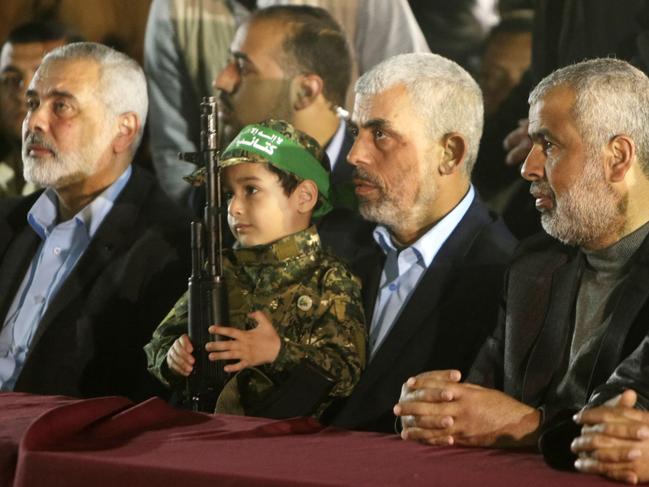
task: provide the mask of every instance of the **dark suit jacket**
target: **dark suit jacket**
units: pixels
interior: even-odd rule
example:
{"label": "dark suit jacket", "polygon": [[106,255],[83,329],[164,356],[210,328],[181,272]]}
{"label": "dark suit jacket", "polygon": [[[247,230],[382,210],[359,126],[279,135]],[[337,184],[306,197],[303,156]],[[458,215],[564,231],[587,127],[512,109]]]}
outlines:
{"label": "dark suit jacket", "polygon": [[[467,380],[476,383],[501,390],[521,401],[541,409],[543,413],[542,435],[540,445],[547,461],[554,466],[571,468],[574,458],[569,450],[570,441],[580,432],[572,420],[572,415],[585,404],[570,404],[556,394],[556,387],[567,369],[574,319],[574,309],[584,258],[578,249],[565,246],[545,235],[534,237],[522,244],[508,273],[506,301],[501,321],[494,335],[485,344]],[[634,259],[619,300],[615,305],[610,324],[601,342],[587,387],[590,398],[587,405],[598,405],[629,388],[638,390],[640,407],[649,409],[649,342],[646,334],[649,328],[649,238],[644,241]]]}
{"label": "dark suit jacket", "polygon": [[344,133],[344,137],[340,152],[338,154],[331,173],[331,185],[338,185],[342,183],[351,183],[354,167],[347,162],[347,156],[354,142],[354,138],[347,128]]}
{"label": "dark suit jacket", "polygon": [[[495,325],[505,269],[515,245],[515,240],[501,222],[492,216],[477,196],[465,216],[441,248],[382,345],[368,365],[352,395],[345,401],[334,405],[328,412],[324,420],[338,426],[353,429],[394,432],[393,406],[398,401],[402,384],[410,377],[428,370],[454,368],[467,372],[480,347]],[[385,258],[381,250],[377,248],[351,266],[363,282],[363,293],[366,321],[370,323]]]}
{"label": "dark suit jacket", "polygon": [[[363,220],[354,205],[353,209],[345,206],[337,207],[316,222],[323,246],[326,250],[348,263],[371,250],[375,245],[371,234],[376,224]],[[352,179],[354,167],[348,163],[346,158],[354,142],[354,138],[347,128],[344,133],[344,138],[331,175],[331,183],[335,190],[350,191],[353,198],[353,186]]]}
{"label": "dark suit jacket", "polygon": [[324,249],[342,260],[348,264],[368,253],[373,252],[375,245],[372,235],[375,224],[364,220],[357,211],[341,208],[336,208],[315,223]]}
{"label": "dark suit jacket", "polygon": [[[159,389],[146,372],[146,360],[142,348],[149,340],[154,329],[186,288],[189,265],[188,217],[171,202],[150,175],[134,167],[132,176],[90,243],[87,249],[48,307],[34,336],[23,370],[18,378],[15,390],[43,394],[59,394],[82,397],[118,394],[141,400]],[[0,327],[4,322],[10,305],[39,244],[39,238],[27,223],[26,215],[40,193],[28,197],[0,202]]]}

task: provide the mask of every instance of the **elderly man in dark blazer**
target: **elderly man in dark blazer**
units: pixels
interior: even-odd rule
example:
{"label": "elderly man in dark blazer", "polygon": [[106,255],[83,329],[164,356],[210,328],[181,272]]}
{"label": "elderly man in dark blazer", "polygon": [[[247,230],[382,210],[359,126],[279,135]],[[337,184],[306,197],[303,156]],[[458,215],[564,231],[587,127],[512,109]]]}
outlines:
{"label": "elderly man in dark blazer", "polygon": [[27,198],[3,201],[0,205],[0,389],[77,396],[122,394],[138,400],[156,391],[146,372],[146,361],[142,348],[161,319],[182,292],[188,271],[187,218],[162,192],[153,178],[130,164],[141,137],[147,110],[146,84],[142,70],[133,60],[103,45],[77,42],[55,50],[45,57],[27,91],[27,115],[23,124],[23,154],[25,177],[45,189]]}
{"label": "elderly man in dark blazer", "polygon": [[351,397],[331,408],[326,419],[335,425],[349,428],[389,432],[394,430],[395,419],[392,410],[398,398],[402,383],[409,377],[431,368],[452,367],[467,371],[481,345],[495,325],[504,272],[515,243],[508,231],[485,207],[470,184],[470,175],[477,152],[482,128],[483,108],[481,92],[474,80],[457,64],[440,56],[431,54],[405,54],[386,60],[361,77],[356,85],[356,97],[353,120],[356,125],[356,139],[347,158],[355,168],[354,183],[362,217],[378,224],[374,232],[376,247],[351,265],[361,278],[371,353],[366,369]]}
{"label": "elderly man in dark blazer", "polygon": [[[639,426],[628,426],[638,409],[649,409],[647,334],[649,327],[649,127],[649,77],[622,60],[597,59],[562,68],[545,78],[530,94],[530,135],[533,145],[521,172],[532,183],[531,190],[548,236],[535,237],[523,243],[509,271],[502,323],[483,348],[465,383],[455,383],[461,376],[456,370],[427,373],[406,383],[397,411],[403,418],[404,437],[436,444],[468,444],[484,446],[538,446],[551,465],[596,473],[635,483],[649,478],[639,470],[647,461],[639,458]],[[583,409],[605,405],[609,414],[574,414]]]}

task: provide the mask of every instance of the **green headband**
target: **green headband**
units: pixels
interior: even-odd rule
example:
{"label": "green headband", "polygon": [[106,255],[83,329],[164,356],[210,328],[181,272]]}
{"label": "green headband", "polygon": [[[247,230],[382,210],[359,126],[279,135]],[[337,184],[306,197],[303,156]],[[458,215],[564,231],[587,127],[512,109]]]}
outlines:
{"label": "green headband", "polygon": [[260,162],[267,162],[281,170],[294,175],[302,180],[311,180],[318,186],[320,206],[312,215],[317,218],[329,212],[332,208],[330,200],[330,181],[328,172],[324,169],[320,163],[305,147],[288,136],[262,125],[255,124],[244,127],[234,140],[230,143],[221,156],[219,162],[219,167],[226,167],[241,163]]}

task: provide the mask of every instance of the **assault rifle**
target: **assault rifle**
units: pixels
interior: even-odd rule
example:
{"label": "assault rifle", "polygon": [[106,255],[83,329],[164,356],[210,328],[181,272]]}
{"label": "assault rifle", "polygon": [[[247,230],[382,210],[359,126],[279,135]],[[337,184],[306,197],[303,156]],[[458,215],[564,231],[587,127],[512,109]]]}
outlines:
{"label": "assault rifle", "polygon": [[205,349],[205,343],[226,338],[208,333],[209,326],[216,324],[228,327],[228,310],[226,285],[222,273],[222,261],[223,245],[221,220],[223,209],[218,161],[219,153],[219,136],[218,109],[216,97],[203,97],[200,107],[201,111],[201,129],[200,152],[178,154],[181,159],[198,164],[204,168],[206,197],[203,221],[192,221],[191,228],[192,272],[188,282],[188,333],[194,349],[195,365],[187,383],[187,397],[193,410],[198,411],[213,412],[216,399],[228,377],[222,361],[211,362]]}

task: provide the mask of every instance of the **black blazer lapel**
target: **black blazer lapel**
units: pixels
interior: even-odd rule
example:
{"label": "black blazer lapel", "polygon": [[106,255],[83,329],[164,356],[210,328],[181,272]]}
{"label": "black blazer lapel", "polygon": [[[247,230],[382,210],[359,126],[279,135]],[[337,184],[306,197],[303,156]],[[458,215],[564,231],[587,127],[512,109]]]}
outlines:
{"label": "black blazer lapel", "polygon": [[151,187],[151,182],[139,176],[135,169],[127,185],[100,226],[85,252],[73,270],[63,284],[50,304],[33,338],[32,348],[36,347],[40,339],[57,316],[72,302],[82,294],[87,294],[87,290],[104,269],[109,266],[114,257],[124,250],[130,243],[136,230],[136,224],[139,214],[142,200],[147,197]]}
{"label": "black blazer lapel", "polygon": [[335,162],[333,168],[331,175],[331,181],[332,185],[337,185],[343,183],[347,183],[352,180],[353,168],[347,161],[347,156],[354,142],[354,138],[345,127],[345,133],[342,145]]}
{"label": "black blazer lapel", "polygon": [[385,260],[385,255],[376,244],[371,250],[352,263],[351,267],[354,274],[358,276],[362,284],[362,296],[366,327],[369,329],[371,323],[373,310],[376,300],[380,283],[381,275]]}
{"label": "black blazer lapel", "polygon": [[0,328],[2,327],[10,306],[38,247],[40,240],[36,234],[28,225],[19,234],[15,236],[14,240],[7,250],[1,264],[0,269]]}
{"label": "black blazer lapel", "polygon": [[6,218],[0,221],[0,329],[3,324],[10,306],[21,283],[40,242],[39,238],[27,222],[27,214],[38,195],[33,195],[20,201],[18,205],[8,214]]}
{"label": "black blazer lapel", "polygon": [[[471,246],[478,231],[490,218],[486,210],[476,196],[464,217],[440,249],[429,267],[425,272],[412,295],[391,329],[386,339],[377,351],[361,378],[361,383],[368,385],[382,376],[385,368],[393,365],[395,360],[399,358],[403,348],[408,342],[410,337],[422,326],[438,326],[438,324],[427,320],[435,308],[439,306],[440,299],[449,282],[453,277],[457,267],[462,265],[463,257]],[[371,321],[371,314],[366,320]]]}
{"label": "black blazer lapel", "polygon": [[[637,258],[632,263],[629,275],[624,283],[619,302],[615,306],[610,323],[600,344],[600,349],[589,386],[589,392],[595,387],[607,381],[613,371],[623,358],[623,350],[631,328],[634,324],[642,308],[646,305],[649,298],[649,237],[646,237],[638,252]],[[646,335],[646,323],[642,323],[642,336]]]}
{"label": "black blazer lapel", "polygon": [[370,363],[362,379],[367,385],[380,378],[385,368],[391,366],[400,356],[403,348],[408,342],[410,338],[422,325],[429,326],[437,326],[433,323],[425,323],[425,320],[439,304],[439,300],[445,284],[452,272],[453,266],[449,263],[432,263],[423,276],[406,306],[401,313],[386,339],[377,351]]}
{"label": "black blazer lapel", "polygon": [[3,256],[18,230],[18,227],[11,223],[10,224],[9,218],[0,219],[0,258]]}
{"label": "black blazer lapel", "polygon": [[554,374],[561,366],[564,361],[572,333],[575,301],[579,285],[579,277],[583,264],[583,258],[582,254],[577,254],[570,261],[556,269],[552,277],[550,296],[548,304],[548,309],[526,365],[521,392],[521,401],[530,404],[536,404],[541,394],[554,379]]}

